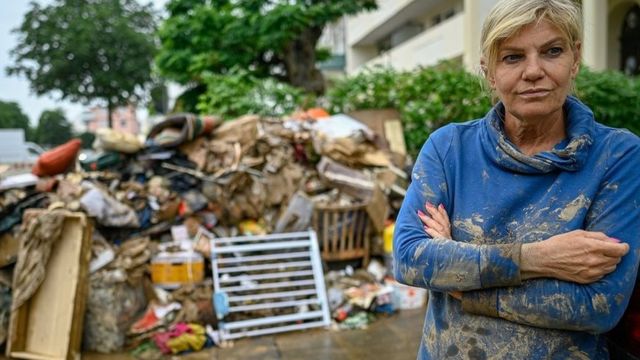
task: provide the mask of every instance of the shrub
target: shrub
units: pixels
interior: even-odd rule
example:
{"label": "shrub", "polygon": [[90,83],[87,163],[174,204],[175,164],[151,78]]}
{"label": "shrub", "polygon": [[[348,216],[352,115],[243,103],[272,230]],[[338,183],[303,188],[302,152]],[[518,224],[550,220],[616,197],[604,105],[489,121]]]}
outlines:
{"label": "shrub", "polygon": [[596,72],[582,66],[582,69],[576,79],[576,96],[592,109],[597,121],[609,126],[621,128],[626,128],[640,136],[640,80],[626,76],[622,73],[617,71],[610,71]]}
{"label": "shrub", "polygon": [[434,67],[422,68],[412,72],[401,72],[388,68],[378,67],[366,70],[356,76],[344,79],[328,92],[331,112],[346,112],[357,109],[376,108],[396,108],[401,115],[408,152],[413,156],[417,155],[423,143],[432,131],[450,122],[466,121],[483,116],[491,106],[490,99],[487,92],[483,90],[480,78],[465,71],[462,66],[454,62],[444,62]]}
{"label": "shrub", "polygon": [[211,73],[203,75],[203,80],[206,85],[206,91],[198,97],[197,111],[201,113],[218,115],[227,120],[248,114],[254,114],[268,116],[281,116],[291,113],[302,105],[311,102],[310,98],[305,96],[302,90],[276,80],[272,78],[260,79],[253,76],[248,71],[235,69],[228,74],[215,74]]}

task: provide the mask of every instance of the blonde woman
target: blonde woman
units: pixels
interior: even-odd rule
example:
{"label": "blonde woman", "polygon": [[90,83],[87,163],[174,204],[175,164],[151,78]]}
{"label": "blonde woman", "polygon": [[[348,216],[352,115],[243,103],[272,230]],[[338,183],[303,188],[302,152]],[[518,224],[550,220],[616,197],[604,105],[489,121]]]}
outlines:
{"label": "blonde woman", "polygon": [[505,0],[497,3],[485,22],[482,34],[483,72],[498,102],[482,119],[446,126],[431,134],[417,159],[408,193],[398,216],[394,241],[395,275],[399,281],[431,290],[418,359],[462,358],[467,359],[608,359],[608,351],[602,334],[616,325],[629,302],[638,267],[640,221],[640,139],[625,130],[613,129],[597,123],[590,109],[569,94],[580,65],[582,45],[582,29],[580,7],[570,0]]}

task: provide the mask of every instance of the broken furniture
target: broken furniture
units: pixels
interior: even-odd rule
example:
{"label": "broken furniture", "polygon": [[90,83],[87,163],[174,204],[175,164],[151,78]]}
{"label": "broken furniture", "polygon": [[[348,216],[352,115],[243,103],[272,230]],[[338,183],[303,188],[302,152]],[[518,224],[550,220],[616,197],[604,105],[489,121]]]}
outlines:
{"label": "broken furniture", "polygon": [[322,267],[315,233],[314,231],[280,234],[219,238],[211,240],[212,262],[214,289],[214,306],[219,322],[219,332],[222,340],[229,340],[243,337],[256,336],[317,327],[326,327],[330,325],[329,305],[326,296]]}
{"label": "broken furniture", "polygon": [[[87,280],[91,247],[92,226],[88,221],[85,214],[67,212],[59,238],[52,245],[51,254],[45,270],[46,276],[33,295],[22,305],[12,311],[9,327],[9,334],[6,351],[7,357],[40,360],[68,359],[80,359],[83,321],[88,282]],[[42,216],[48,211],[30,210],[24,216]]]}
{"label": "broken furniture", "polygon": [[319,244],[321,251],[322,259],[326,261],[338,261],[358,259],[362,259],[364,268],[368,264],[370,253],[370,218],[367,212],[367,204],[343,205],[331,205],[315,204],[312,220],[312,225],[318,234]]}

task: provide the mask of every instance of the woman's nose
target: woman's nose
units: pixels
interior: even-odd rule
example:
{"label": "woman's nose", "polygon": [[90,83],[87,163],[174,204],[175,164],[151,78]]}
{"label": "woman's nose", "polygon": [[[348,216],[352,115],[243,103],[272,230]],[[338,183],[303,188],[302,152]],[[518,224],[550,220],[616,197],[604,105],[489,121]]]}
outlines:
{"label": "woman's nose", "polygon": [[531,56],[526,59],[525,68],[523,72],[523,80],[534,81],[539,79],[544,76],[544,71],[542,67],[541,60],[538,56]]}

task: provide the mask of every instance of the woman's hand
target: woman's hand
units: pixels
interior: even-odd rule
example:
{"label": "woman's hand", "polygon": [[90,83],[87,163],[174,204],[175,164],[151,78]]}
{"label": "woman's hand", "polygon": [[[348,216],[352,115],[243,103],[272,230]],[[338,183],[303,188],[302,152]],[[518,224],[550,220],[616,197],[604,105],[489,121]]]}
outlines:
{"label": "woman's hand", "polygon": [[418,216],[424,225],[424,231],[433,238],[440,237],[451,239],[451,227],[448,215],[443,205],[441,204],[436,207],[428,202],[425,204],[426,214],[419,210],[418,212]]}
{"label": "woman's hand", "polygon": [[547,277],[584,284],[588,284],[599,280],[606,275],[614,271],[621,259],[629,250],[629,245],[609,237],[605,233],[580,230],[576,230],[554,236],[542,241],[523,245],[521,255],[521,275],[523,279]]}
{"label": "woman's hand", "polygon": [[[451,227],[448,215],[443,205],[440,204],[436,207],[428,202],[424,205],[428,215],[418,210],[418,216],[424,225],[423,227],[426,233],[430,235],[433,238],[439,237],[443,238],[452,239],[451,234]],[[462,300],[463,293],[459,291],[451,291],[447,294],[457,300]]]}

